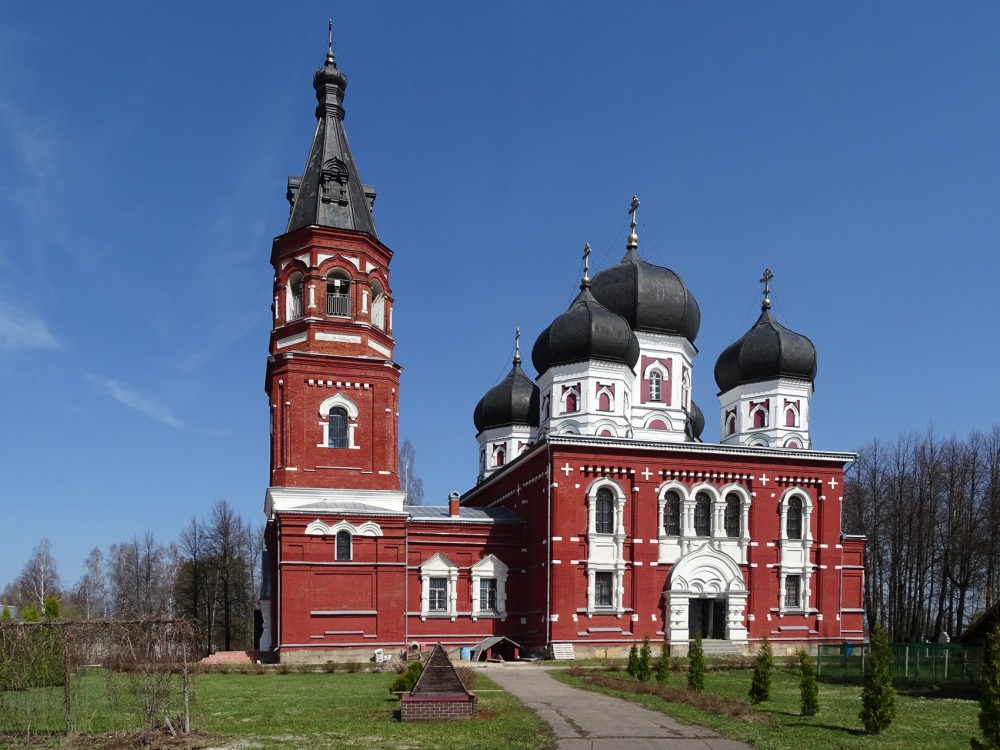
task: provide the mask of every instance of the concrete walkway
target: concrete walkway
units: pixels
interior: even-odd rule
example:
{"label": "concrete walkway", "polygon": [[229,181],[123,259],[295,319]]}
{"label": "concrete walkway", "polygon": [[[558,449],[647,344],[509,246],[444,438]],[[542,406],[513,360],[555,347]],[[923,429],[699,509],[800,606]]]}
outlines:
{"label": "concrete walkway", "polygon": [[484,669],[484,674],[519,699],[549,724],[557,741],[556,750],[750,750],[750,745],[722,738],[711,730],[681,724],[667,716],[650,710],[636,704],[599,693],[573,688],[552,678],[544,668],[511,664]]}

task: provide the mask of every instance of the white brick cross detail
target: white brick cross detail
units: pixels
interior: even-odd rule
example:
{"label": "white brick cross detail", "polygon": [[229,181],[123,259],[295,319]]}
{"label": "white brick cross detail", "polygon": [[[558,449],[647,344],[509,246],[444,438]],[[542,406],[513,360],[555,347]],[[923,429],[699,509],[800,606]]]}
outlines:
{"label": "white brick cross detail", "polygon": [[836,481],[832,476],[828,483],[833,490],[836,487],[838,483]]}
{"label": "white brick cross detail", "polygon": [[762,474],[760,478],[761,483],[766,486],[767,482],[768,482],[768,478],[766,474]]}
{"label": "white brick cross detail", "polygon": [[568,478],[572,470],[570,464],[567,462],[564,467],[561,468],[561,472],[562,470]]}
{"label": "white brick cross detail", "polygon": [[641,473],[644,478],[648,481],[653,474],[654,473],[649,470],[647,466],[644,471]]}

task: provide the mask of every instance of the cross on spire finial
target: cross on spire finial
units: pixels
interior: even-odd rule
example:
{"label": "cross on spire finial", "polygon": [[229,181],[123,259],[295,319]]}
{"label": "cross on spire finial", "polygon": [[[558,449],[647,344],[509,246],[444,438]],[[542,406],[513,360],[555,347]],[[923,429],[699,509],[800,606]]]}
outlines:
{"label": "cross on spire finial", "polygon": [[763,294],[764,297],[762,305],[762,310],[770,309],[771,303],[769,296],[770,292],[769,284],[771,279],[773,279],[774,275],[770,268],[765,268],[764,272],[760,280],[760,282],[764,285]]}
{"label": "cross on spire finial", "polygon": [[591,246],[587,243],[586,243],[583,251],[584,273],[581,286],[589,286],[590,282],[589,275],[589,257],[591,253]]}
{"label": "cross on spire finial", "polygon": [[518,365],[521,361],[519,350],[520,328],[516,326],[515,341],[515,352],[514,363]]}
{"label": "cross on spire finial", "polygon": [[638,244],[638,236],[636,232],[637,220],[637,210],[640,204],[639,200],[636,195],[633,195],[628,213],[631,215],[630,229],[630,233],[628,237],[627,246],[628,249],[636,249]]}
{"label": "cross on spire finial", "polygon": [[328,18],[328,50],[326,60],[327,64],[334,64],[334,57],[332,47],[332,18]]}

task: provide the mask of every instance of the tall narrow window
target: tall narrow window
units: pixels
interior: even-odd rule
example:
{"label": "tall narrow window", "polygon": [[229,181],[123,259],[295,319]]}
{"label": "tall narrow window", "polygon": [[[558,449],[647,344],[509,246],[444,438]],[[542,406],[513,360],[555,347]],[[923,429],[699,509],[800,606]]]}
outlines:
{"label": "tall narrow window", "polygon": [[763,428],[767,426],[767,413],[763,407],[758,407],[753,413],[753,428]]}
{"label": "tall narrow window", "polygon": [[736,538],[740,537],[742,529],[742,506],[740,497],[734,493],[730,493],[727,497],[726,501],[725,516],[725,524],[726,536],[730,538]]}
{"label": "tall narrow window", "polygon": [[706,493],[699,493],[696,497],[694,518],[696,535],[700,537],[707,537],[711,536],[711,497]]}
{"label": "tall narrow window", "polygon": [[479,610],[482,612],[488,612],[492,613],[497,611],[497,580],[494,578],[481,578],[479,582],[480,583],[479,602]]}
{"label": "tall narrow window", "polygon": [[289,280],[288,291],[288,301],[286,315],[286,319],[290,321],[301,318],[303,314],[303,296],[304,282],[303,275],[298,272],[294,272]]}
{"label": "tall narrow window", "polygon": [[670,536],[679,536],[681,527],[680,522],[680,511],[681,503],[679,494],[674,491],[669,491],[665,497],[663,516],[664,534]]}
{"label": "tall narrow window", "polygon": [[351,313],[350,304],[350,281],[341,274],[344,272],[333,272],[327,278],[327,316],[350,317]]}
{"label": "tall narrow window", "polygon": [[432,612],[442,612],[447,611],[448,579],[443,577],[434,577],[429,579],[428,586],[428,610]]}
{"label": "tall narrow window", "polygon": [[789,575],[785,577],[784,607],[795,609],[801,608],[801,577],[797,575]]}
{"label": "tall narrow window", "polygon": [[506,454],[504,449],[505,448],[501,447],[496,450],[495,455],[495,465],[498,467],[503,466],[505,463]]}
{"label": "tall narrow window", "polygon": [[654,370],[650,373],[649,380],[649,401],[661,401],[662,380],[662,376],[659,372]]}
{"label": "tall narrow window", "polygon": [[612,411],[612,404],[611,397],[608,391],[602,390],[598,396],[598,410],[608,412]]}
{"label": "tall narrow window", "polygon": [[328,440],[328,446],[334,448],[345,448],[349,447],[349,442],[348,415],[347,410],[341,407],[334,407],[330,409],[328,420],[329,421]]}
{"label": "tall narrow window", "polygon": [[614,574],[611,572],[596,572],[594,578],[594,603],[596,607],[605,608],[609,608],[614,606],[613,590],[614,584]]}
{"label": "tall narrow window", "polygon": [[797,497],[793,497],[788,501],[786,524],[786,534],[788,539],[798,540],[802,539],[803,527],[803,507],[802,500]]}
{"label": "tall narrow window", "polygon": [[785,427],[797,427],[797,422],[795,409],[790,407],[785,410]]}
{"label": "tall narrow window", "polygon": [[339,531],[336,536],[336,561],[350,561],[352,558],[351,549],[352,541],[351,534],[346,531]]}
{"label": "tall narrow window", "polygon": [[565,409],[566,413],[570,413],[578,411],[578,397],[576,393],[571,391],[572,392],[567,393],[565,401]]}
{"label": "tall narrow window", "polygon": [[734,413],[730,413],[727,417],[726,422],[726,435],[730,435],[736,432],[736,418]]}
{"label": "tall narrow window", "polygon": [[385,329],[385,308],[386,298],[382,287],[377,281],[373,281],[371,285],[372,298],[371,319],[373,325],[380,329]]}
{"label": "tall narrow window", "polygon": [[614,532],[614,497],[612,491],[606,487],[598,488],[595,504],[595,530],[597,533],[610,534]]}

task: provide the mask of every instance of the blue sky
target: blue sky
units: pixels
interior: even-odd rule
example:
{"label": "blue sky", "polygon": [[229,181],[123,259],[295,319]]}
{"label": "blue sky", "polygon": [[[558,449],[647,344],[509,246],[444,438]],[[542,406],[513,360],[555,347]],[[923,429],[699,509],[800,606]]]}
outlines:
{"label": "blue sky", "polygon": [[1000,3],[816,2],[325,3],[259,4],[0,3],[0,378],[4,433],[0,463],[4,516],[0,587],[17,574],[36,542],[49,537],[66,583],[73,583],[88,551],[151,530],[164,542],[222,497],[260,522],[267,472],[267,409],[263,386],[269,324],[270,242],[287,220],[286,177],[301,172],[315,123],[311,76],[325,54],[327,16],[333,13],[336,60],[348,77],[346,126],[362,178],[378,188],[375,216],[381,239],[396,252],[391,271],[402,385],[401,435],[414,443],[429,503],[472,485],[477,464],[472,411],[478,398],[509,369],[515,325],[524,331],[525,349],[575,295],[585,241],[599,270],[623,255],[630,197],[639,194],[640,252],[680,274],[702,307],[693,393],[707,416],[706,439],[718,440],[718,403],[712,372],[717,355],[756,320],[761,270],[772,267],[775,313],[784,324],[814,339],[820,358],[811,421],[816,448],[847,449],[909,429],[963,434],[999,422],[994,372],[1000,218]]}

